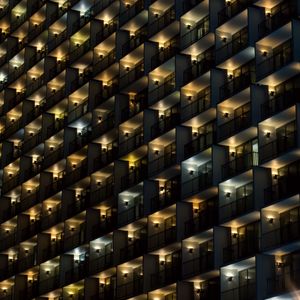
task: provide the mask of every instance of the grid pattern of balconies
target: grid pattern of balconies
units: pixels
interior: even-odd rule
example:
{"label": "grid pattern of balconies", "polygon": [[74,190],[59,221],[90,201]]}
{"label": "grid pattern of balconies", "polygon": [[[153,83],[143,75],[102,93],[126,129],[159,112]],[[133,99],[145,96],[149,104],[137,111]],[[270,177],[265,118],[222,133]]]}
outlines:
{"label": "grid pattern of balconies", "polygon": [[300,41],[300,0],[294,0],[67,0],[3,0],[0,4],[0,171],[0,300],[53,299],[102,300],[106,299],[167,300],[232,300],[291,299],[300,289],[300,149]]}

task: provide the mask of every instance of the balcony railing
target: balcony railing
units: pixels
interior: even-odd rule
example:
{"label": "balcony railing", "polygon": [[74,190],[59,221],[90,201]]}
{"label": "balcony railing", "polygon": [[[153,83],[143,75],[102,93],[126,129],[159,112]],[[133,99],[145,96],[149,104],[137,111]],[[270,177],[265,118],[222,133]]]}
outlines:
{"label": "balcony railing", "polygon": [[93,73],[96,74],[102,71],[107,68],[111,65],[116,61],[116,50],[114,49],[107,54],[106,55],[95,62],[92,68],[93,68]]}
{"label": "balcony railing", "polygon": [[[271,10],[271,14],[266,17],[266,19],[261,22],[258,26],[258,31],[259,37],[260,39],[265,36],[271,33],[277,29],[288,23],[295,14],[297,10],[297,9],[290,0],[286,2],[284,1],[277,5]],[[276,12],[272,13],[273,10],[277,11]]]}
{"label": "balcony railing", "polygon": [[220,25],[222,24],[233,17],[241,12],[249,6],[253,1],[251,0],[237,0],[233,1],[228,1],[228,3],[218,14],[218,25]]}
{"label": "balcony railing", "polygon": [[285,90],[281,93],[277,94],[272,98],[263,103],[261,107],[261,116],[262,120],[272,116],[276,114],[297,103],[300,103],[300,88],[293,86],[290,90]]}
{"label": "balcony railing", "polygon": [[175,75],[173,72],[172,74],[168,76],[162,84],[158,86],[154,89],[148,92],[148,99],[151,99],[151,103],[154,103],[170,94],[174,91],[175,91]]}
{"label": "balcony railing", "polygon": [[282,270],[285,272],[281,274],[277,274],[273,277],[267,279],[267,295],[269,296],[273,296],[286,293],[295,290],[299,290],[300,288],[300,271],[298,266],[294,267],[296,268],[292,268],[292,271],[287,272],[286,270]]}
{"label": "balcony railing", "polygon": [[89,264],[89,274],[94,274],[104,270],[112,266],[113,260],[113,254],[112,252],[108,252],[103,255],[100,255],[97,257],[90,259]]}
{"label": "balcony railing", "polygon": [[183,269],[182,273],[184,278],[192,277],[193,276],[198,274],[207,272],[213,269],[214,269],[214,252],[212,251],[205,251],[207,252],[200,253],[198,257],[189,260],[184,262],[182,267]]}
{"label": "balcony railing", "polygon": [[141,278],[136,278],[132,281],[125,283],[121,285],[117,286],[117,299],[127,299],[143,293],[143,276],[139,277]]}
{"label": "balcony railing", "polygon": [[260,163],[263,163],[272,159],[276,158],[281,155],[297,147],[297,132],[296,130],[288,133],[284,136],[279,136],[274,140],[264,145],[259,148],[259,153]]}
{"label": "balcony railing", "polygon": [[197,216],[185,222],[185,236],[187,237],[195,234],[208,229],[218,224],[218,213],[216,204],[213,206],[209,206],[209,205],[204,209],[199,212]]}
{"label": "balcony railing", "polygon": [[132,170],[129,171],[128,174],[127,174],[122,177],[121,178],[121,190],[124,190],[137,184],[146,178],[147,172],[147,165],[143,164],[139,167],[137,167]]}
{"label": "balcony railing", "polygon": [[183,107],[182,106],[181,115],[182,121],[184,121],[188,120],[210,108],[211,104],[211,97],[210,91],[208,91],[203,95],[202,93],[198,95],[197,94],[197,98]]}
{"label": "balcony railing", "polygon": [[122,46],[122,56],[124,56],[135,49],[140,45],[146,41],[147,37],[147,27],[142,27],[142,28],[135,32],[134,36],[130,36],[127,42],[125,42]]}
{"label": "balcony railing", "polygon": [[227,43],[221,47],[217,49],[216,50],[216,63],[218,64],[233,56],[238,53],[244,49],[249,45],[248,38],[248,27],[245,27],[237,33],[234,34],[232,40]]}
{"label": "balcony railing", "polygon": [[151,274],[150,281],[151,289],[156,289],[173,283],[177,281],[179,278],[181,272],[181,268],[180,264],[176,264],[172,262],[171,265],[166,265],[164,269],[155,273]]}
{"label": "balcony railing", "polygon": [[247,88],[253,83],[255,82],[255,76],[254,72],[246,71],[248,72],[243,73],[239,76],[233,78],[222,86],[220,87],[219,98],[219,102],[231,97],[236,94]]}
{"label": "balcony railing", "polygon": [[146,252],[147,248],[147,239],[141,238],[143,239],[135,239],[132,243],[125,247],[121,249],[120,250],[120,261],[123,262],[131,260],[142,255]]}
{"label": "balcony railing", "polygon": [[89,204],[91,206],[101,202],[102,201],[106,200],[112,196],[113,195],[114,187],[114,180],[113,176],[111,176],[107,178],[104,183],[102,182],[100,186],[95,190],[91,191],[90,195]]}
{"label": "balcony railing", "polygon": [[262,241],[262,248],[265,250],[275,247],[284,245],[299,240],[300,236],[300,219],[295,220],[285,224],[281,224],[280,227],[268,232],[262,234],[261,243]]}
{"label": "balcony railing", "polygon": [[240,239],[238,238],[236,242],[232,244],[227,247],[223,248],[223,259],[224,263],[228,263],[237,260],[256,254],[259,250],[259,237],[254,235],[249,237],[244,235],[244,239]]}
{"label": "balcony railing", "polygon": [[223,222],[230,220],[247,213],[253,210],[254,208],[254,203],[253,194],[250,194],[224,205],[220,206],[219,211],[220,221]]}
{"label": "balcony railing", "polygon": [[122,110],[121,115],[121,121],[123,122],[127,120],[145,109],[147,106],[147,92],[144,90],[135,96],[133,100],[132,99],[133,103],[131,103],[126,107]]}
{"label": "balcony railing", "polygon": [[137,131],[134,135],[127,138],[125,138],[125,140],[119,143],[119,148],[118,146],[119,152],[119,156],[125,155],[127,153],[134,150],[144,144],[144,141],[143,128],[141,128],[137,130]]}
{"label": "balcony railing", "polygon": [[176,40],[173,44],[171,40],[171,44],[168,46],[158,50],[156,54],[154,54],[151,58],[151,69],[153,69],[157,67],[173,57],[177,52],[178,48],[177,46],[177,42]]}
{"label": "balcony railing", "polygon": [[291,39],[283,44],[280,52],[275,53],[271,56],[264,59],[263,61],[256,65],[256,74],[257,80],[260,80],[272,73],[273,73],[279,70],[293,61],[293,44]]}
{"label": "balcony railing", "polygon": [[148,239],[148,251],[152,251],[154,250],[165,246],[176,241],[176,226],[173,226],[164,230],[149,236]]}
{"label": "balcony railing", "polygon": [[123,211],[118,214],[118,224],[121,226],[132,222],[136,220],[141,218],[143,215],[143,207],[142,203],[137,204]]}
{"label": "balcony railing", "polygon": [[186,159],[198,153],[199,153],[208,148],[213,144],[214,140],[214,136],[215,136],[214,132],[208,132],[204,134],[199,134],[196,139],[194,139],[188,143],[184,146],[184,158]]}
{"label": "balcony railing", "polygon": [[164,170],[165,169],[170,167],[176,163],[176,151],[171,151],[149,162],[149,176],[155,175],[154,174]]}
{"label": "balcony railing", "polygon": [[218,140],[221,141],[238,133],[247,128],[251,126],[252,120],[252,112],[250,107],[249,106],[249,110],[240,114],[239,116],[235,116],[233,119],[218,126]]}
{"label": "balcony railing", "polygon": [[256,300],[256,283],[254,282],[249,282],[248,284],[244,285],[225,291],[221,292],[221,299],[224,300]]}
{"label": "balcony railing", "polygon": [[154,197],[150,199],[150,208],[151,212],[154,212],[162,209],[174,203],[180,199],[180,191],[181,189],[180,184],[180,180],[174,179],[175,180],[170,180],[170,185],[166,184],[164,188],[164,192],[163,193],[159,193],[159,195],[155,196]]}
{"label": "balcony railing", "polygon": [[180,120],[180,116],[179,112],[175,112],[168,116],[164,116],[162,120],[161,118],[158,122],[151,126],[151,139],[153,139],[158,136],[163,134],[168,131],[172,129],[177,125],[179,124]]}
{"label": "balcony railing", "polygon": [[134,68],[130,70],[126,73],[124,75],[120,76],[120,79],[119,84],[120,88],[123,88],[127,86],[140,78],[144,75],[144,62],[142,59],[138,64],[134,66]]}
{"label": "balcony railing", "polygon": [[164,14],[160,16],[152,22],[148,24],[148,35],[151,36],[155,34],[161,30],[161,29],[165,28],[174,21],[175,21],[175,8],[176,7],[172,6],[163,13]]}
{"label": "balcony railing", "polygon": [[182,197],[185,198],[191,196],[208,188],[212,185],[213,181],[213,174],[211,169],[207,169],[206,171],[191,179],[182,183]]}
{"label": "balcony railing", "polygon": [[189,46],[197,41],[207,34],[209,31],[209,16],[207,16],[200,20],[198,24],[194,25],[196,26],[190,30],[182,36],[181,37],[181,49],[183,49]]}
{"label": "balcony railing", "polygon": [[257,166],[258,164],[258,153],[256,152],[249,152],[243,154],[228,162],[222,166],[222,176],[223,180],[233,177],[252,168],[253,166]]}
{"label": "balcony railing", "polygon": [[187,83],[199,77],[210,70],[212,68],[215,66],[215,60],[212,52],[210,49],[211,56],[207,53],[208,55],[200,60],[195,61],[194,63],[183,72],[183,79],[184,83]]}
{"label": "balcony railing", "polygon": [[296,174],[295,176],[286,176],[278,177],[278,181],[277,184],[272,185],[265,189],[264,194],[264,201],[265,205],[269,205],[270,204],[290,197],[296,194],[300,193],[299,178]]}
{"label": "balcony railing", "polygon": [[120,26],[124,25],[124,24],[132,18],[138,15],[144,8],[144,1],[142,0],[137,0],[136,2],[124,11],[120,13],[119,20],[120,18]]}

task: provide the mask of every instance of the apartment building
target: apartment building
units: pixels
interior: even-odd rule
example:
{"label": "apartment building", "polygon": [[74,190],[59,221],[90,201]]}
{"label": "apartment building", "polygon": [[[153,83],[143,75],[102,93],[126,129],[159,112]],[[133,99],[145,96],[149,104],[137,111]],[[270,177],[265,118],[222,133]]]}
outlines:
{"label": "apartment building", "polygon": [[228,300],[297,299],[300,295],[300,0],[67,0],[1,0],[0,5],[0,187],[0,300],[18,299],[56,300],[63,299],[86,300]]}

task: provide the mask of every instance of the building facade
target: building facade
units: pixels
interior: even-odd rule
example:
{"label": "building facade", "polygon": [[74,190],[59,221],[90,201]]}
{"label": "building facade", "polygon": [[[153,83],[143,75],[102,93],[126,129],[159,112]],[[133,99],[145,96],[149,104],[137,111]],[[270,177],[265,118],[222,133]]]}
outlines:
{"label": "building facade", "polygon": [[120,0],[2,0],[0,4],[0,147],[1,154],[0,241],[0,300],[16,299],[139,300],[233,300],[292,299],[300,296],[300,125],[300,0]]}

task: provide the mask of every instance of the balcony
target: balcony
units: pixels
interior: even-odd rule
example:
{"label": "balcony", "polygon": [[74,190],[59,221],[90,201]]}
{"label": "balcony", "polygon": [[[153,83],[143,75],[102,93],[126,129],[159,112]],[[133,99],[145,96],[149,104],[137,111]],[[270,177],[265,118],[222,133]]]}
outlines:
{"label": "balcony", "polygon": [[136,2],[131,5],[124,11],[120,13],[119,20],[120,24],[119,25],[120,27],[126,23],[128,21],[139,14],[144,8],[144,1],[142,0],[137,0]]}
{"label": "balcony", "polygon": [[147,248],[147,239],[146,239],[143,237],[139,239],[136,239],[130,244],[125,247],[120,249],[120,261],[121,263],[127,261],[129,261],[142,255],[146,252]]}
{"label": "balcony", "polygon": [[89,206],[95,205],[98,204],[103,201],[108,199],[113,196],[114,192],[114,177],[112,176],[107,177],[104,182],[99,182],[99,184],[95,190],[91,191],[90,196],[89,202]]}
{"label": "balcony", "polygon": [[176,226],[172,226],[164,230],[148,236],[148,251],[152,251],[156,249],[161,248],[169,244],[176,242]]}
{"label": "balcony", "polygon": [[239,287],[228,290],[221,293],[221,299],[224,300],[255,300],[256,298],[256,282],[249,282],[248,284],[239,286]]}
{"label": "balcony", "polygon": [[[271,98],[261,105],[261,120],[263,120],[272,116],[296,104],[296,103],[300,103],[300,88],[296,87],[291,81],[291,83],[293,86],[288,89],[284,89],[282,92],[276,93],[275,94],[273,98]],[[289,83],[288,81],[287,84]]]}
{"label": "balcony", "polygon": [[187,278],[203,273],[207,272],[213,269],[214,269],[214,252],[212,251],[207,251],[205,252],[199,253],[199,256],[197,257],[184,262],[182,266],[183,270],[183,278]]}
{"label": "balcony", "polygon": [[250,194],[245,196],[241,198],[236,199],[236,200],[229,203],[220,207],[219,212],[220,218],[220,222],[225,222],[250,212],[254,209],[254,202],[253,195],[252,193]]}
{"label": "balcony", "polygon": [[181,270],[181,261],[171,262],[169,263],[165,262],[165,264],[164,269],[152,274],[151,273],[150,282],[151,290],[155,289],[171,284],[175,282],[180,278]]}
{"label": "balcony", "polygon": [[[100,290],[98,295],[95,295],[93,299],[98,300],[115,299],[116,297],[116,289],[114,285],[112,284],[108,284],[110,285],[104,285],[103,288],[101,284],[100,286]],[[110,281],[110,282],[114,282],[116,280],[112,278]]]}
{"label": "balcony", "polygon": [[100,56],[100,59],[96,61],[93,65],[93,73],[96,74],[97,74],[104,70],[114,63],[115,63],[116,59],[116,51],[117,50],[113,49],[103,57]]}
{"label": "balcony", "polygon": [[148,92],[148,97],[149,101],[151,98],[151,102],[152,104],[165,97],[175,91],[175,73],[173,73],[166,77],[163,83],[152,90]]}
{"label": "balcony", "polygon": [[211,107],[211,97],[210,88],[203,93],[202,92],[198,93],[195,100],[193,100],[182,108],[181,111],[181,115],[182,121],[186,121],[190,119],[203,112]]}
{"label": "balcony", "polygon": [[144,26],[134,33],[134,35],[131,35],[127,42],[125,42],[122,46],[122,57],[123,57],[135,49],[147,40],[147,28],[148,27]]}
{"label": "balcony", "polygon": [[242,237],[238,237],[232,244],[227,247],[223,248],[223,260],[224,264],[225,264],[238,260],[246,258],[250,256],[254,255],[259,252],[259,237],[254,233],[250,234],[248,235],[250,236],[245,235],[241,238]]}
{"label": "balcony", "polygon": [[38,131],[27,139],[23,141],[22,146],[22,153],[26,153],[27,152],[34,147],[41,143],[43,139],[42,132],[40,129],[39,131]]}
{"label": "balcony", "polygon": [[290,1],[284,2],[286,1],[283,1],[271,9],[271,13],[258,25],[258,31],[259,39],[260,39],[271,33],[284,25],[289,22],[290,22],[291,18],[295,17],[295,16],[297,9],[296,5]]}
{"label": "balcony", "polygon": [[160,194],[150,199],[150,209],[151,213],[162,209],[174,203],[180,199],[180,192],[181,188],[180,183],[180,177],[175,177],[165,182],[165,185],[162,187],[160,187]]}
{"label": "balcony", "polygon": [[235,16],[241,12],[249,6],[253,1],[251,0],[236,0],[234,1],[229,1],[225,4],[228,5],[224,7],[218,14],[218,24],[219,26]]}
{"label": "balcony", "polygon": [[272,185],[265,189],[264,194],[264,201],[265,205],[269,205],[288,198],[296,194],[300,193],[299,179],[299,175],[295,174],[297,175],[280,176],[277,180],[278,180],[277,184]]}
{"label": "balcony", "polygon": [[126,208],[126,210],[119,213],[118,216],[118,224],[121,226],[128,224],[143,217],[144,213],[143,203],[142,202],[141,203],[142,199],[141,197],[137,197],[134,199],[134,203],[138,203],[137,204],[129,208]]}
{"label": "balcony", "polygon": [[133,99],[128,99],[129,102],[128,106],[123,109],[121,113],[121,122],[123,122],[134,116],[145,109],[147,106],[147,92],[148,91],[144,90],[142,91],[136,95],[135,95]]}
{"label": "balcony", "polygon": [[90,259],[89,264],[89,274],[94,274],[102,271],[106,269],[107,269],[113,265],[113,255],[112,251],[108,250],[103,255],[99,254],[99,256],[94,258]]}
{"label": "balcony", "polygon": [[182,49],[186,48],[199,40],[209,32],[209,16],[206,16],[206,17],[199,21],[198,24],[194,25],[196,26],[190,30],[182,36],[181,37],[181,49]]}
{"label": "balcony", "polygon": [[141,274],[140,277],[138,277],[129,282],[117,286],[117,298],[115,299],[128,299],[135,296],[143,293],[143,277]]}
{"label": "balcony", "polygon": [[219,102],[220,102],[231,97],[236,94],[247,88],[253,83],[255,82],[255,73],[251,71],[248,71],[243,73],[239,76],[234,77],[230,80],[220,87],[219,96]]}
{"label": "balcony", "polygon": [[85,232],[84,227],[86,226],[81,226],[86,224],[82,223],[81,223],[79,228],[73,231],[71,231],[67,234],[64,235],[63,249],[64,251],[68,251],[72,249],[77,247],[85,242]]}
{"label": "balcony", "polygon": [[157,158],[149,162],[149,176],[152,176],[170,167],[175,164],[176,164],[176,144],[174,143],[171,144],[165,147],[165,149],[164,154]]}
{"label": "balcony", "polygon": [[53,209],[52,209],[51,213],[43,214],[41,220],[41,229],[44,230],[60,222],[61,220],[61,208],[60,204]]}
{"label": "balcony", "polygon": [[169,25],[174,21],[175,21],[175,8],[176,7],[172,6],[163,13],[163,15],[159,16],[152,22],[148,24],[148,35],[149,37],[157,33],[161,30],[165,28]]}
{"label": "balcony", "polygon": [[263,59],[263,61],[256,65],[256,75],[257,81],[261,80],[271,74],[274,73],[279,70],[286,66],[293,61],[293,44],[292,40],[288,40],[288,41],[281,45],[276,48],[273,49],[273,54],[269,57]]}
{"label": "balcony", "polygon": [[147,175],[148,170],[147,169],[147,164],[141,163],[141,165],[133,168],[127,174],[122,177],[121,178],[121,190],[124,190],[137,184],[145,179]]}
{"label": "balcony", "polygon": [[162,47],[158,50],[156,54],[154,54],[151,58],[151,70],[152,70],[161,65],[165,62],[172,58],[177,53],[178,49],[178,41],[179,40],[175,39],[169,42],[167,46]]}
{"label": "balcony", "polygon": [[0,251],[4,250],[5,249],[9,248],[14,245],[17,241],[17,231],[15,227],[13,230],[7,231],[6,229],[6,232],[2,234],[1,238],[0,239]]}
{"label": "balcony", "polygon": [[292,266],[290,271],[286,270],[282,270],[285,272],[281,274],[277,274],[273,277],[267,279],[267,294],[269,297],[287,293],[291,292],[295,290],[299,290],[300,288],[299,281],[300,283],[300,271],[299,266]]}
{"label": "balcony", "polygon": [[268,232],[262,233],[262,246],[263,250],[267,250],[273,248],[285,245],[294,242],[298,241],[300,237],[300,221],[297,216],[295,219],[285,223],[281,222],[280,227],[275,229]]}
{"label": "balcony", "polygon": [[128,71],[127,72],[127,73],[121,76],[120,77],[119,85],[120,89],[127,87],[128,85],[141,78],[144,74],[144,61],[142,60],[134,66],[134,68]]}
{"label": "balcony", "polygon": [[297,147],[297,131],[295,128],[295,131],[290,132],[286,132],[286,134],[284,135],[277,135],[276,139],[266,144],[259,147],[259,153],[260,163],[264,163],[268,161],[276,158]]}
{"label": "balcony", "polygon": [[89,240],[95,239],[102,235],[110,232],[116,228],[117,224],[117,218],[116,209],[114,208],[108,208],[107,210],[106,208],[105,214],[100,217],[102,217],[99,223],[95,224],[92,228],[90,234]]}
{"label": "balcony", "polygon": [[199,170],[198,175],[187,181],[183,182],[182,183],[182,198],[186,198],[196,194],[212,186],[213,182],[213,174],[212,170],[211,161],[201,166],[200,165],[201,170]]}
{"label": "balcony", "polygon": [[106,117],[106,118],[102,120],[93,126],[91,132],[91,140],[96,139],[96,138],[101,136],[102,135],[106,132],[113,128],[115,123],[115,117],[114,112],[110,112]]}
{"label": "balcony", "polygon": [[186,159],[199,153],[210,147],[213,144],[215,135],[214,132],[206,132],[208,133],[200,134],[198,135],[196,139],[194,139],[188,143],[184,146],[184,159]]}
{"label": "balcony", "polygon": [[57,275],[50,276],[47,278],[41,279],[39,280],[38,289],[39,294],[43,294],[51,291],[54,290],[60,286],[59,274],[55,274]]}
{"label": "balcony", "polygon": [[98,170],[112,162],[113,162],[113,160],[117,159],[118,155],[118,150],[117,143],[115,140],[114,142],[108,145],[109,146],[111,146],[106,149],[102,149],[98,156],[94,159],[93,165],[92,168],[92,172],[94,172]]}
{"label": "balcony", "polygon": [[252,113],[250,103],[248,103],[237,109],[240,113],[239,114],[235,113],[234,118],[218,126],[218,140],[219,142],[236,134],[246,129],[251,126],[252,122]]}
{"label": "balcony", "polygon": [[218,199],[217,197],[206,200],[202,203],[200,209],[196,209],[198,215],[185,222],[184,227],[185,225],[185,237],[191,236],[208,229],[218,224],[218,207],[217,205]]}
{"label": "balcony", "polygon": [[125,138],[125,140],[119,143],[119,148],[118,146],[119,152],[119,156],[122,156],[136,149],[144,144],[144,138],[143,131],[143,127],[141,127],[135,130],[137,131],[131,136],[127,138]]}
{"label": "balcony", "polygon": [[21,183],[21,176],[20,171],[18,171],[11,177],[6,180],[3,181],[2,190],[2,194],[6,193],[7,192],[15,187],[19,184]]}
{"label": "balcony", "polygon": [[258,153],[256,152],[247,152],[249,153],[244,153],[240,154],[235,158],[222,166],[222,176],[223,180],[225,180],[235,176],[240,175],[239,174],[247,171],[253,167],[258,165]]}
{"label": "balcony", "polygon": [[48,167],[52,165],[56,162],[60,160],[64,157],[64,143],[61,143],[52,151],[48,153],[48,154],[44,156],[44,158],[42,162],[42,169],[46,169]]}
{"label": "balcony", "polygon": [[87,158],[86,158],[80,162],[78,166],[76,164],[76,167],[73,166],[73,169],[65,174],[63,182],[65,187],[66,187],[78,181],[87,175]]}
{"label": "balcony", "polygon": [[243,50],[249,45],[248,36],[248,27],[246,27],[234,34],[233,33],[232,40],[227,43],[221,47],[217,49],[216,50],[216,63],[218,64],[233,56]]}
{"label": "balcony", "polygon": [[169,131],[175,127],[177,125],[179,125],[180,121],[180,119],[179,106],[175,106],[171,108],[171,114],[166,116],[164,115],[162,116],[160,120],[153,125],[151,127],[151,139],[153,139]]}
{"label": "balcony", "polygon": [[202,53],[198,59],[193,61],[191,66],[186,69],[183,73],[183,79],[184,83],[186,83],[190,82],[204,74],[209,71],[209,70],[215,66],[215,61],[213,48],[211,48]]}

